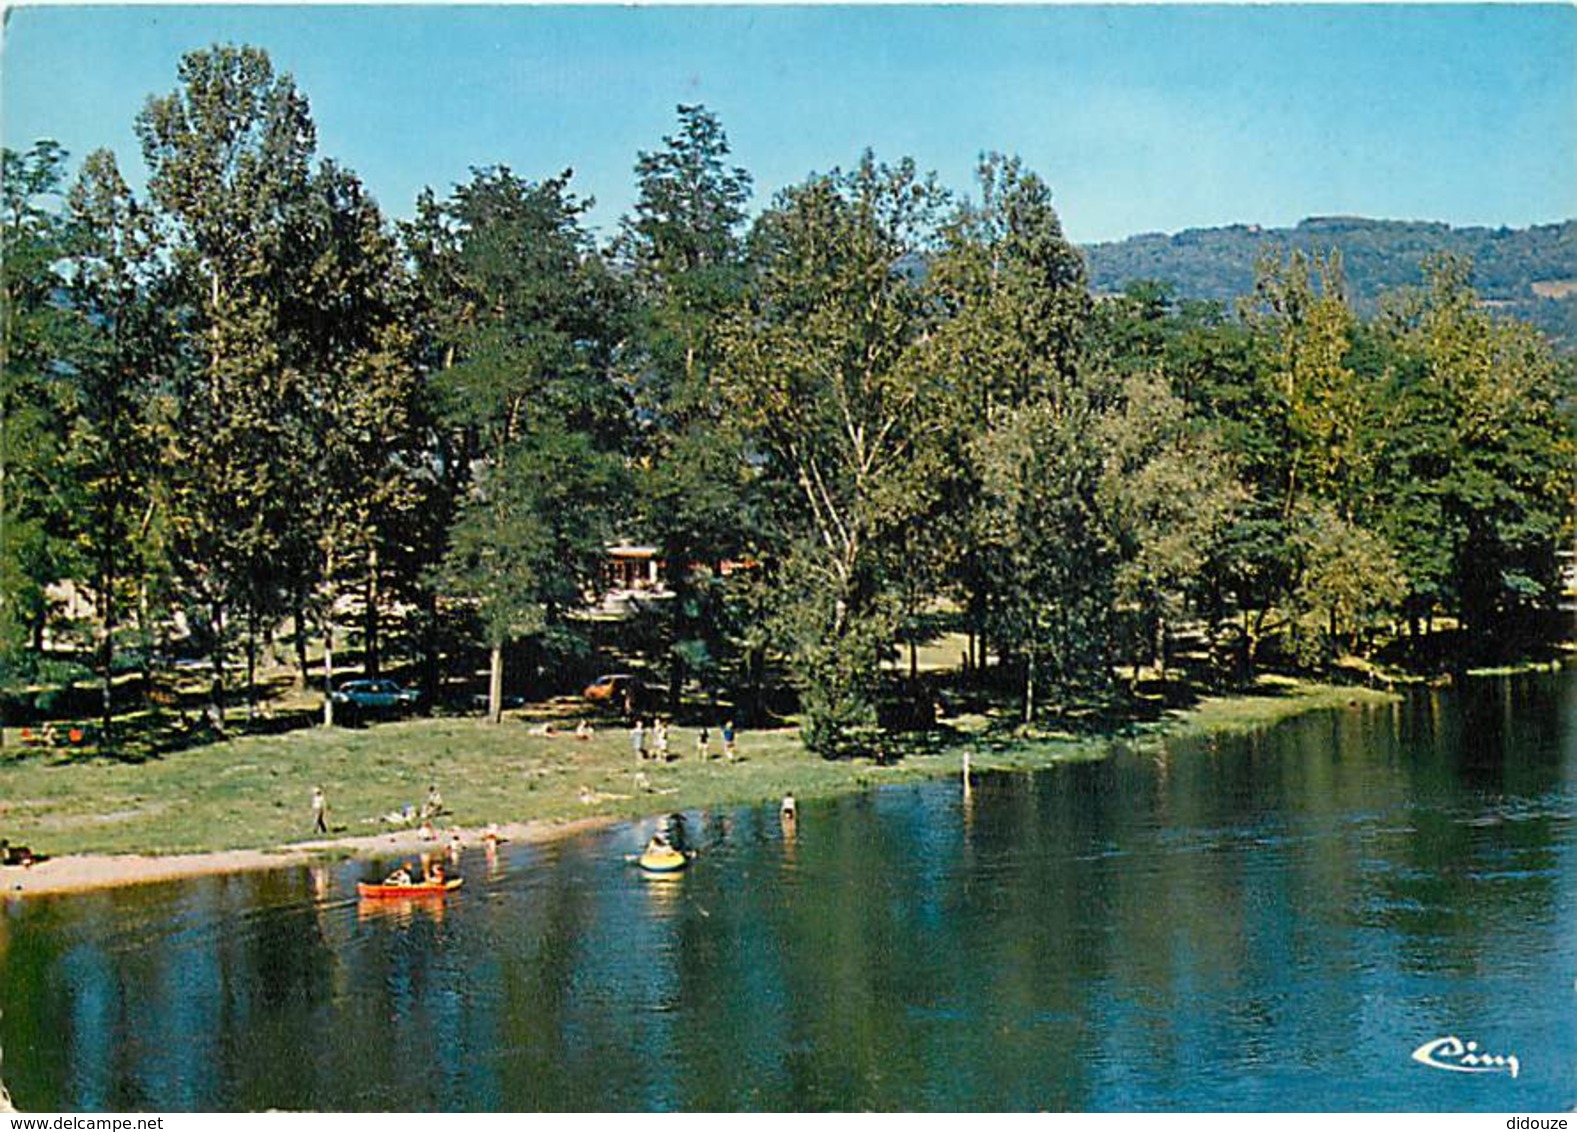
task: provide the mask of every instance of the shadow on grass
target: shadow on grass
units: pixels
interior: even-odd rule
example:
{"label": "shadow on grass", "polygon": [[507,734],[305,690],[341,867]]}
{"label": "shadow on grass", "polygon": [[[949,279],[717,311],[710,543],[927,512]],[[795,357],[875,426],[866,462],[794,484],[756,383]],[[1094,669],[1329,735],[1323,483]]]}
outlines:
{"label": "shadow on grass", "polygon": [[[1250,701],[1285,700],[1297,694],[1296,682],[1221,683],[1218,671],[1203,663],[1195,665],[1185,660],[1173,666],[1164,681],[1152,672],[1139,682],[1115,681],[1106,688],[1078,692],[1044,704],[1031,724],[1023,721],[1023,689],[1000,682],[969,681],[960,674],[934,683],[935,697],[949,709],[929,728],[886,733],[880,742],[881,762],[951,753],[968,744],[1000,753],[1030,742],[1063,740],[1086,744],[1131,739],[1164,727],[1171,718],[1196,708],[1208,697],[1223,695]],[[985,716],[984,728],[964,728],[948,724],[948,717]]]}
{"label": "shadow on grass", "polygon": [[248,735],[276,735],[312,727],[320,717],[314,710],[275,711],[249,720],[229,721],[222,732],[214,728],[205,715],[184,715],[162,712],[141,714],[117,720],[109,744],[96,726],[87,731],[82,744],[28,749],[46,757],[46,765],[57,766],[104,762],[139,765],[191,749]]}

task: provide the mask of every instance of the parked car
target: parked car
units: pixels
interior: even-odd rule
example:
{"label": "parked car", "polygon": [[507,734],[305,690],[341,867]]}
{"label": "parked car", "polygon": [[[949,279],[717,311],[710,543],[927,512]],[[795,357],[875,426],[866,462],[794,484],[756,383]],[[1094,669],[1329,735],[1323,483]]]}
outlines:
{"label": "parked car", "polygon": [[611,674],[601,676],[584,689],[584,697],[591,702],[621,707],[625,704],[627,698],[638,701],[642,697],[644,690],[643,682],[638,677],[628,674]]}
{"label": "parked car", "polygon": [[[517,709],[525,706],[526,702],[525,697],[517,694],[507,694],[502,694],[501,705],[502,709]],[[474,709],[486,711],[490,706],[490,695],[486,693],[474,693],[471,698],[471,704]]]}
{"label": "parked car", "polygon": [[358,713],[375,714],[392,714],[409,709],[419,701],[420,695],[418,691],[407,688],[392,680],[386,679],[362,679],[347,681],[337,687],[330,696],[334,704]]}

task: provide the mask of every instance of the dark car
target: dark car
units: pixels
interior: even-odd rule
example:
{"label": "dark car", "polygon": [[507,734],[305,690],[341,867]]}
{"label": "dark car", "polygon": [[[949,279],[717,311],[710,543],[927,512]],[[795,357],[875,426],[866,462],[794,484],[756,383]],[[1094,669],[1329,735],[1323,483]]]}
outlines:
{"label": "dark car", "polygon": [[335,705],[347,708],[354,712],[369,714],[393,714],[409,709],[417,703],[420,697],[417,691],[406,688],[393,680],[383,679],[348,680],[333,691],[331,698]]}

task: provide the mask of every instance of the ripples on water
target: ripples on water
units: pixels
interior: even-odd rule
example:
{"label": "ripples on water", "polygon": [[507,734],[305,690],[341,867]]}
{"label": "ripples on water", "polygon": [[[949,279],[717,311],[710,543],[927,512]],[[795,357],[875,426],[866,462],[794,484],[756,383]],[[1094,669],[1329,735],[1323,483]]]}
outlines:
{"label": "ripples on water", "polygon": [[[1173,746],[1029,775],[981,775],[966,801],[955,780],[806,804],[790,827],[770,808],[683,814],[682,835],[702,856],[686,876],[650,879],[628,865],[651,822],[545,847],[505,846],[492,862],[469,853],[464,890],[447,901],[357,902],[353,887],[386,863],[348,863],[8,905],[0,919],[0,1025],[8,1085],[20,1106],[47,1109],[1414,1109],[1549,1110],[1577,1103],[1577,951],[1572,884],[1577,683],[1565,677],[1307,718],[1256,735]],[[1520,1056],[1520,1078],[1446,1074],[1410,1060],[1419,1044],[1448,1033]]]}

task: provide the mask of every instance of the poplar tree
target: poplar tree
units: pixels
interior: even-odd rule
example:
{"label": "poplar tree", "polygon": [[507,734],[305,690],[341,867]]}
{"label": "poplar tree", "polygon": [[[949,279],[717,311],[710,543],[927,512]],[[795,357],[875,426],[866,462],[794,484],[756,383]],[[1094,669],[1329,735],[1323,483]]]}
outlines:
{"label": "poplar tree", "polygon": [[202,629],[213,664],[213,713],[222,720],[226,659],[236,610],[243,615],[249,675],[260,630],[279,616],[293,585],[277,571],[286,560],[280,534],[295,520],[285,488],[290,414],[305,398],[300,367],[291,363],[283,310],[299,281],[292,236],[308,193],[316,135],[306,101],[288,76],[276,75],[266,53],[257,48],[223,46],[190,53],[179,64],[180,89],[149,101],[135,123],[149,173],[148,192],[169,226],[173,263],[180,276],[189,313],[190,350],[170,466],[178,471],[172,523],[189,614]]}
{"label": "poplar tree", "polygon": [[101,746],[113,746],[113,683],[117,632],[131,609],[146,628],[148,578],[163,572],[156,524],[158,460],[150,407],[158,403],[170,375],[173,329],[163,312],[170,297],[154,217],[132,194],[109,151],[90,154],[69,196],[68,229],[69,272],[65,292],[75,323],[72,345],[61,359],[61,385],[70,424],[62,462],[84,568],[77,578],[94,597],[98,636],[97,659],[101,680]]}

